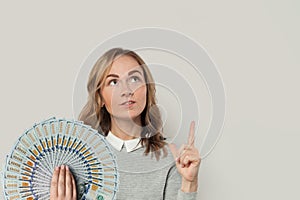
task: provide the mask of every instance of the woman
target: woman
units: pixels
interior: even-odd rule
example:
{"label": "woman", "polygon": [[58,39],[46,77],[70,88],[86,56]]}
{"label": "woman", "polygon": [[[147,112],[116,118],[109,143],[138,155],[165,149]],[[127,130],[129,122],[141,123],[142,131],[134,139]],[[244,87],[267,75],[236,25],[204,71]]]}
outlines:
{"label": "woman", "polygon": [[[89,94],[87,103],[81,112],[79,118],[86,124],[90,125],[104,135],[110,144],[117,158],[118,167],[120,176],[119,190],[117,194],[117,199],[196,199],[198,183],[198,173],[201,161],[198,150],[194,147],[194,121],[191,124],[188,143],[184,145],[178,150],[174,144],[167,144],[164,139],[162,131],[162,123],[160,114],[156,105],[154,81],[150,72],[144,61],[135,52],[119,48],[115,48],[108,51],[99,58],[90,73],[88,84],[88,90]],[[52,180],[51,187],[51,199],[76,199],[75,181],[70,171],[67,166],[56,167]]]}

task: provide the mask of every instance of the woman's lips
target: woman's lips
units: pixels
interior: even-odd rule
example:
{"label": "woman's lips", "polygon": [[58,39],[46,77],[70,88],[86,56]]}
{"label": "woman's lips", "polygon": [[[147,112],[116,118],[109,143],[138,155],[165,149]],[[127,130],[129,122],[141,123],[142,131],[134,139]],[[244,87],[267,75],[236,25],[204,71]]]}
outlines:
{"label": "woman's lips", "polygon": [[130,106],[134,104],[135,103],[137,103],[135,101],[131,100],[127,101],[126,101],[120,104],[122,106]]}

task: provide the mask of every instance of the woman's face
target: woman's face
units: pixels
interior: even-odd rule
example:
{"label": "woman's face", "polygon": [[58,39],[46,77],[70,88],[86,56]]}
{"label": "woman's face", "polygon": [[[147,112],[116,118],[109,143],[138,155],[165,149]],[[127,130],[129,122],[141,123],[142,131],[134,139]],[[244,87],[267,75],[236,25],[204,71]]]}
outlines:
{"label": "woman's face", "polygon": [[106,107],[107,111],[110,113],[111,117],[123,119],[134,119],[132,120],[140,119],[140,115],[144,109],[146,105],[146,96],[147,90],[143,71],[141,67],[138,63],[133,57],[124,55],[117,59],[113,62],[111,68],[106,77],[104,77],[104,85],[102,88],[101,93],[103,98],[103,102]]}

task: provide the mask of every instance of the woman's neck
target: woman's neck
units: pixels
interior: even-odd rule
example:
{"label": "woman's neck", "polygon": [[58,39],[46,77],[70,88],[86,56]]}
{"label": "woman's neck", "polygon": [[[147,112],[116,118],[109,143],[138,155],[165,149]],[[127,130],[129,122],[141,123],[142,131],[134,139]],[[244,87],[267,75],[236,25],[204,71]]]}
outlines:
{"label": "woman's neck", "polygon": [[132,120],[127,120],[111,117],[111,131],[114,135],[123,140],[130,140],[139,137],[142,129],[141,124],[141,120],[139,119],[134,119],[136,120],[130,119]]}

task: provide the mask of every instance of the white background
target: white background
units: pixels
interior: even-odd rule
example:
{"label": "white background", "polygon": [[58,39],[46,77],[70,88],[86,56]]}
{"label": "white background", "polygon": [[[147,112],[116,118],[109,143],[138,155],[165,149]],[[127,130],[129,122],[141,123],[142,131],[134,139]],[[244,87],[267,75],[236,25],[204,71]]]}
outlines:
{"label": "white background", "polygon": [[300,117],[299,70],[300,34],[300,2],[291,0],[281,1],[268,0],[190,1],[125,1],[114,3],[95,1],[28,1],[1,1],[0,10],[0,54],[0,81],[1,101],[0,106],[1,134],[0,147],[1,165],[4,166],[4,158],[23,131],[34,123],[53,116],[72,118],[72,95],[73,85],[81,64],[92,49],[107,38],[122,31],[140,27],[151,26],[173,29],[184,33],[203,45],[217,65],[224,80],[227,98],[227,114],[223,134],[213,152],[202,162],[200,172],[199,199],[208,200],[299,199],[300,173],[300,129],[299,125]]}

